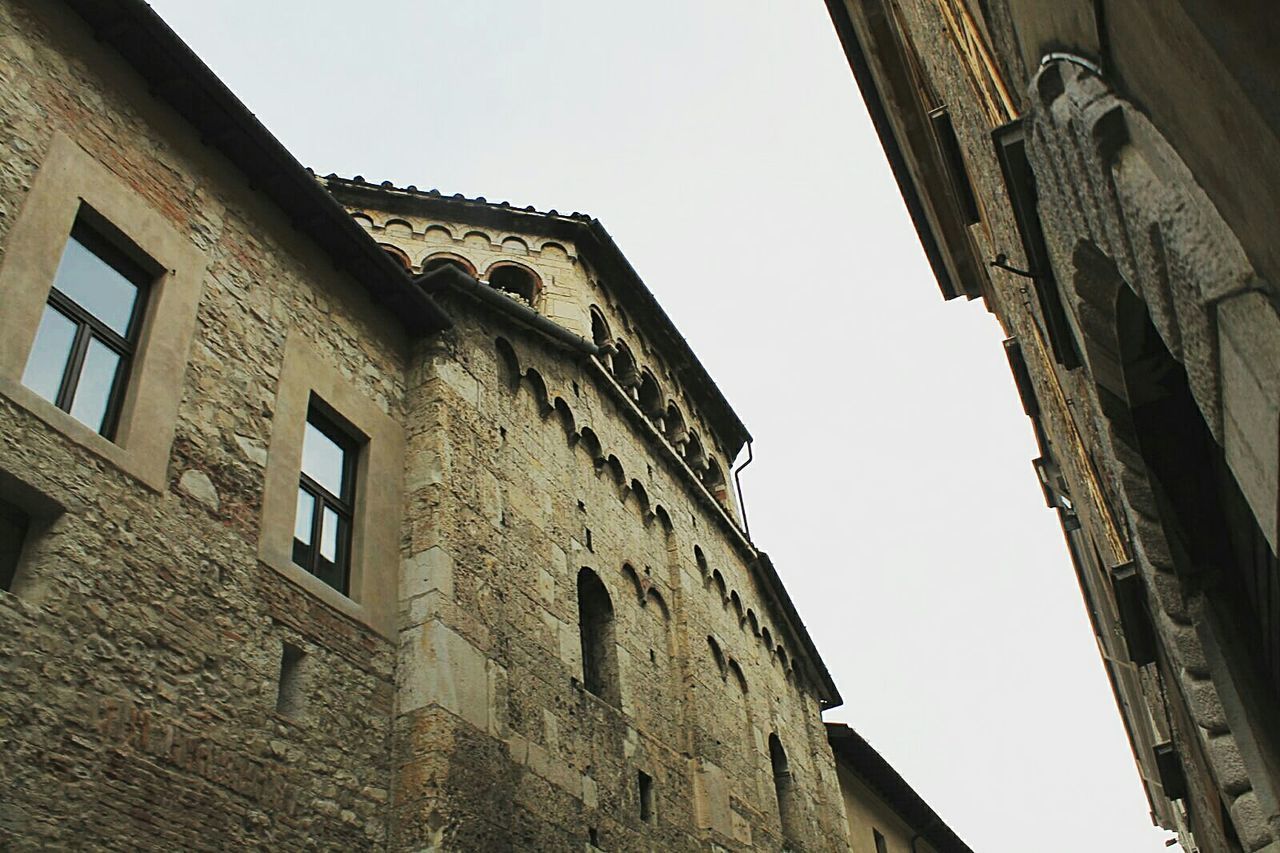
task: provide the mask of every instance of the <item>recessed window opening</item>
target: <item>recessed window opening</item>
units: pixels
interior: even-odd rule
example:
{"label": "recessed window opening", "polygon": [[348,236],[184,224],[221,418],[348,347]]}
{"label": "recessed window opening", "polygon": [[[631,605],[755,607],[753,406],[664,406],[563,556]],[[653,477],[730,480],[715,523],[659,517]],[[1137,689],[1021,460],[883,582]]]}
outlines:
{"label": "recessed window opening", "polygon": [[592,337],[593,342],[598,348],[607,345],[611,342],[612,338],[608,325],[598,308],[593,305],[590,310]]}
{"label": "recessed window opening", "polygon": [[580,636],[582,650],[584,685],[587,691],[615,705],[619,704],[619,687],[614,612],[608,592],[600,578],[590,569],[585,567],[580,570],[577,583]]}
{"label": "recessed window opening", "polygon": [[277,713],[290,718],[297,718],[304,710],[304,698],[301,674],[305,653],[298,647],[286,642],[282,644],[282,651],[276,708]]}
{"label": "recessed window opening", "polygon": [[348,593],[358,443],[318,401],[314,400],[306,421],[293,546],[293,561],[344,595]]}
{"label": "recessed window opening", "polygon": [[6,501],[0,501],[0,588],[7,592],[12,591],[24,543],[30,528],[30,519],[26,513]]}
{"label": "recessed window opening", "polygon": [[637,778],[639,799],[640,819],[644,822],[651,822],[653,818],[654,795],[653,790],[653,779],[643,771],[638,771]]}
{"label": "recessed window opening", "polygon": [[447,256],[439,256],[427,259],[422,268],[423,275],[448,267],[452,267],[470,276],[474,276],[474,269],[460,259]]}
{"label": "recessed window opening", "polygon": [[873,828],[873,839],[876,853],[887,853],[887,843],[883,834],[877,829]]}
{"label": "recessed window opening", "polygon": [[592,552],[594,551],[593,544],[593,538],[591,528],[584,528],[585,545],[588,551]]}
{"label": "recessed window opening", "polygon": [[130,364],[135,354],[149,287],[161,271],[153,262],[141,263],[131,251],[120,248],[127,240],[89,210],[82,207],[65,246],[22,378],[24,385],[110,440],[114,434],[125,393]]}
{"label": "recessed window opening", "polygon": [[784,849],[796,849],[795,833],[797,824],[797,805],[794,784],[786,754],[776,733],[771,733],[768,742],[771,766],[780,818],[780,825]]}
{"label": "recessed window opening", "polygon": [[411,264],[407,255],[401,250],[396,247],[384,244],[380,244],[380,248],[395,261],[406,271],[410,271]]}
{"label": "recessed window opening", "polygon": [[599,848],[599,833],[596,827],[591,827],[588,829],[589,843],[594,848]]}
{"label": "recessed window opening", "polygon": [[504,265],[490,270],[488,274],[488,281],[492,287],[518,297],[531,305],[534,303],[537,292],[537,281],[533,273],[521,267],[513,265]]}

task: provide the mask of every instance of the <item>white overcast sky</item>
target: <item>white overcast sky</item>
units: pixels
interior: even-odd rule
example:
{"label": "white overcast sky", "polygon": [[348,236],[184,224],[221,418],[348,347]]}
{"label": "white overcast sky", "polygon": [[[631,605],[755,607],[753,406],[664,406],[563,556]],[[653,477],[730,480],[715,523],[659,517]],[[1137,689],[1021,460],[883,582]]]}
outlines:
{"label": "white overcast sky", "polygon": [[753,539],[773,558],[846,701],[827,718],[855,726],[978,853],[1157,853],[1170,834],[1154,829],[1054,514],[1045,507],[1029,461],[1037,453],[1003,356],[998,325],[979,303],[942,302],[821,0],[522,0],[392,0],[348,4],[327,0],[150,0],[153,6],[302,162],[318,171],[599,216],[684,334],[755,437],[755,462],[742,474]]}

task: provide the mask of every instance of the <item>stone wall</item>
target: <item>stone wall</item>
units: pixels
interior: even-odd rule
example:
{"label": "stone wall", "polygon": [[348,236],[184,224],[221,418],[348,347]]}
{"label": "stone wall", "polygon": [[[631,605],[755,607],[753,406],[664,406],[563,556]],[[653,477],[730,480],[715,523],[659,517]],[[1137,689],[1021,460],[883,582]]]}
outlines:
{"label": "stone wall", "polygon": [[[1274,195],[1271,164],[1235,153],[1274,149],[1276,136],[1255,123],[1247,97],[1228,83],[1239,57],[1207,54],[1205,41],[1233,32],[1253,11],[1214,9],[1215,25],[1200,29],[1179,4],[1147,4],[1098,18],[1088,3],[965,3],[960,0],[845,3],[879,81],[909,79],[914,103],[888,102],[895,134],[905,136],[901,112],[946,107],[963,155],[951,181],[915,185],[934,207],[954,209],[956,187],[970,186],[980,215],[967,229],[965,250],[986,270],[979,292],[1006,332],[1020,394],[1034,423],[1046,500],[1058,511],[1156,821],[1206,850],[1273,849],[1278,838],[1277,732],[1259,661],[1274,666],[1274,640],[1247,645],[1230,620],[1264,619],[1275,607],[1260,596],[1262,615],[1225,616],[1229,566],[1239,557],[1220,555],[1257,529],[1255,572],[1275,571],[1280,326],[1275,285],[1264,276],[1271,250],[1256,248],[1258,201],[1252,225],[1232,216],[1241,200]],[[1020,118],[1038,197],[1030,207],[1044,229],[1046,260],[1028,258],[992,138],[993,130]],[[1171,482],[1224,474],[1201,493],[1205,506],[1189,526],[1208,530],[1215,511],[1239,490],[1241,510],[1212,560],[1193,550],[1187,520],[1173,515]],[[1189,412],[1161,430],[1184,441],[1181,470],[1156,470],[1135,424],[1137,409],[1174,393],[1180,381],[1187,388]],[[1116,575],[1135,577],[1137,593],[1122,602]],[[1143,346],[1166,351],[1167,361],[1135,361]],[[1154,640],[1149,656],[1135,651],[1148,631]],[[1156,761],[1157,748],[1173,750],[1173,763]],[[1131,321],[1149,315],[1152,337]],[[1219,140],[1206,167],[1204,141]],[[1226,127],[1239,136],[1225,147]],[[1008,270],[991,263],[1003,254]]]}
{"label": "stone wall", "polygon": [[[12,589],[0,593],[0,779],[0,846],[10,849],[87,846],[106,849],[583,849],[775,849],[782,843],[768,741],[775,733],[786,752],[793,849],[845,850],[844,816],[810,662],[755,573],[756,551],[674,448],[599,362],[567,351],[460,297],[449,302],[459,326],[438,339],[414,341],[192,132],[144,91],[129,69],[59,4],[0,3],[0,283],[0,312],[15,304],[8,282],[30,276],[23,233],[70,232],[79,175],[112,200],[111,224],[145,248],[164,234],[192,263],[160,274],[144,325],[140,359],[156,358],[157,324],[185,311],[190,332],[162,393],[130,384],[140,417],[172,418],[158,457],[134,466],[132,433],[109,442],[20,386],[28,344],[0,348],[0,498],[33,517]],[[379,446],[360,451],[365,487],[400,510],[357,519],[356,531],[398,524],[399,559],[380,560],[371,534],[356,533],[362,580],[346,598],[280,558],[281,494],[296,488],[302,411],[316,393]],[[584,566],[597,573],[613,602],[617,699],[585,690],[576,582]],[[550,317],[588,335],[592,279],[560,248],[523,243],[538,254]],[[52,150],[79,166],[48,189]],[[403,472],[370,461],[404,442]],[[511,235],[495,235],[484,252],[521,254]],[[194,277],[190,300],[169,305],[181,277]],[[640,773],[651,779],[651,802],[642,818]]]}
{"label": "stone wall", "polygon": [[[118,468],[68,424],[7,395],[0,397],[0,479],[5,497],[51,521],[31,531],[13,592],[0,594],[0,725],[3,734],[0,845],[8,849],[89,846],[104,849],[224,849],[234,847],[361,849],[385,845],[395,648],[374,631],[319,601],[257,560],[264,471],[285,339],[301,335],[375,405],[400,418],[406,344],[392,317],[374,309],[352,281],[343,278],[189,130],[148,95],[127,69],[60,5],[5,3],[0,14],[0,248],[37,203],[29,193],[56,135],[61,134],[107,170],[149,216],[158,216],[187,241],[205,263],[188,364],[181,372],[174,436],[159,489]],[[283,643],[302,650],[301,704],[289,715],[276,712]]]}
{"label": "stone wall", "polygon": [[[800,792],[804,850],[844,849],[844,830],[832,759],[811,688],[798,685],[772,611],[747,568],[750,550],[719,510],[698,499],[702,487],[673,452],[655,452],[663,440],[594,358],[570,352],[460,298],[447,304],[458,326],[441,340],[426,345],[409,390],[410,460],[406,565],[422,566],[423,582],[403,587],[397,758],[403,765],[396,795],[400,850],[431,843],[467,850],[487,839],[511,838],[531,849],[571,849],[596,838],[603,849],[703,849],[708,841],[729,849],[768,848],[779,843],[777,808],[766,740],[778,732]],[[584,690],[576,579],[583,566],[594,570],[608,590],[617,623],[619,700],[616,704]],[[653,780],[654,806],[650,822],[642,822],[637,779],[641,771]]]}

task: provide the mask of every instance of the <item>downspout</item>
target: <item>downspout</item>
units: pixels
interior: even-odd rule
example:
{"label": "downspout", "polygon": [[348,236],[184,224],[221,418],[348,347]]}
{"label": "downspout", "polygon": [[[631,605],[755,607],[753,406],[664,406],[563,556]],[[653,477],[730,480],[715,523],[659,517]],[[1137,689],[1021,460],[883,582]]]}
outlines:
{"label": "downspout", "polygon": [[737,492],[739,511],[742,519],[743,531],[749,541],[750,539],[749,526],[747,522],[747,516],[740,478],[741,473],[753,460],[752,440],[748,439],[747,443],[748,455],[748,459],[739,467],[734,472],[735,487]]}

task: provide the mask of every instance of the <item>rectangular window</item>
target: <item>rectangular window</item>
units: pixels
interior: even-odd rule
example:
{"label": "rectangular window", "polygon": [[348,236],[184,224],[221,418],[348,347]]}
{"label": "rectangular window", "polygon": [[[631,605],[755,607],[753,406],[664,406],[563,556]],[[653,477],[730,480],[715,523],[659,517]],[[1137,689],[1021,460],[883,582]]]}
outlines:
{"label": "rectangular window", "polygon": [[314,400],[306,420],[302,454],[302,464],[297,497],[293,544],[293,559],[295,563],[338,591],[347,594],[354,512],[355,478],[358,444],[347,430],[338,425],[334,417],[321,410]]}
{"label": "rectangular window", "polygon": [[4,501],[0,501],[0,588],[7,592],[12,591],[23,546],[30,524],[30,518],[18,508]]}
{"label": "rectangular window", "polygon": [[113,240],[106,236],[114,231],[106,222],[90,224],[92,212],[82,207],[64,248],[23,375],[24,385],[109,439],[114,435],[150,285],[158,273],[119,247],[125,238]]}
{"label": "rectangular window", "polygon": [[653,817],[653,779],[643,771],[638,771],[638,786],[640,813],[640,819],[645,822],[650,822]]}
{"label": "rectangular window", "polygon": [[873,828],[873,836],[876,853],[887,853],[887,843],[885,837],[878,830]]}
{"label": "rectangular window", "polygon": [[300,716],[304,707],[304,699],[301,672],[305,655],[301,649],[289,643],[283,643],[276,706],[277,713],[292,718]]}

